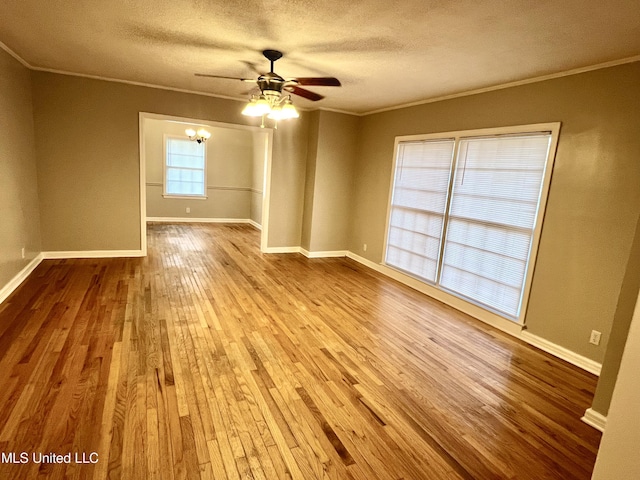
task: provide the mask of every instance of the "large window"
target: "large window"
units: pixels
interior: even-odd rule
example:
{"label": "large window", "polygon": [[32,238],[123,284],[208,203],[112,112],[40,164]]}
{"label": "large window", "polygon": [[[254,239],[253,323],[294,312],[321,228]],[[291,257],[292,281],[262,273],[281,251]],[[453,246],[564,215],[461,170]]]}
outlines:
{"label": "large window", "polygon": [[513,320],[519,320],[532,272],[531,266],[534,259],[559,126],[553,124],[503,129],[495,129],[438,136],[402,137],[397,140],[395,171],[390,206],[385,260],[386,264]]}
{"label": "large window", "polygon": [[198,143],[185,138],[170,136],[165,136],[165,171],[164,194],[169,197],[205,197],[206,189],[206,151],[204,143]]}

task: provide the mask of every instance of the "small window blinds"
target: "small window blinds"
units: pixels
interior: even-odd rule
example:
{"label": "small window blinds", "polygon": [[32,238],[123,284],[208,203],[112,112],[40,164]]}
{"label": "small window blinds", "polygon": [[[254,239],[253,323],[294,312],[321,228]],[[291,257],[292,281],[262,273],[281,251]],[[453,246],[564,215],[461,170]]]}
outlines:
{"label": "small window blinds", "polygon": [[165,195],[187,196],[205,196],[205,144],[179,138],[167,137],[166,142]]}

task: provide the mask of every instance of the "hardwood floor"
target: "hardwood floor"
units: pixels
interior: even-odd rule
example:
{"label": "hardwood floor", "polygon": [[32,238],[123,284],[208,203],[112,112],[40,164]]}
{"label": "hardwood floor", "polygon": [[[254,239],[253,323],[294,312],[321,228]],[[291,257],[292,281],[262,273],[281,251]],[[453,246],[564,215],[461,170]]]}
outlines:
{"label": "hardwood floor", "polygon": [[[0,308],[0,447],[0,479],[68,478],[177,479],[247,479],[589,479],[601,434],[578,420],[592,400],[596,378],[347,259],[307,259],[299,254],[264,255],[259,252],[259,235],[252,227],[214,224],[178,225],[149,224],[149,257],[141,259],[46,260]],[[97,463],[8,463],[10,452],[51,454],[98,454]]]}

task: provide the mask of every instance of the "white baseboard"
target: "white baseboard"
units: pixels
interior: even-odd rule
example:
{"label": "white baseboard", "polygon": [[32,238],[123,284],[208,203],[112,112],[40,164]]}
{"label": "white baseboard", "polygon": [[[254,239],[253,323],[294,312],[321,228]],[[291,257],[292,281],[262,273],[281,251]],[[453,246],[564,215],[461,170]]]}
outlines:
{"label": "white baseboard", "polygon": [[521,339],[527,343],[585,370],[595,375],[600,375],[601,364],[535,335],[523,330],[521,325],[502,318],[494,314],[488,314],[485,310],[463,301],[454,296],[441,291],[413,278],[384,265],[373,262],[352,252],[348,252],[347,257],[352,259],[376,271],[381,273],[465,313],[504,332]]}
{"label": "white baseboard", "polygon": [[146,217],[146,222],[171,223],[221,223],[244,224],[249,224],[258,230],[262,231],[262,226],[252,219],[238,218],[207,218],[163,217]]}
{"label": "white baseboard", "polygon": [[43,254],[39,254],[28,264],[2,288],[0,288],[0,303],[4,302],[22,283],[33,271],[41,262],[43,259]]}
{"label": "white baseboard", "polygon": [[258,223],[252,219],[248,219],[248,223],[258,230],[260,231],[262,230],[262,226]]}
{"label": "white baseboard", "polygon": [[[262,253],[301,253],[309,258],[348,257],[370,268],[474,317],[551,354],[595,375],[600,375],[602,364],[585,357],[526,331],[521,330],[522,326],[505,319],[486,319],[475,310],[483,310],[471,304],[467,304],[459,299],[381,264],[376,263],[349,251],[326,251],[310,252],[298,246],[287,247],[269,247]],[[43,252],[35,258],[5,286],[0,291],[0,303],[6,299],[28,276],[39,264],[44,259],[141,257],[145,256],[143,250],[103,250],[99,251],[65,251]],[[590,408],[585,414],[584,421],[597,428],[593,423],[598,425],[602,424],[602,418],[606,423],[606,418],[596,412],[590,413]],[[243,223],[251,223],[245,218]]]}
{"label": "white baseboard", "polygon": [[348,256],[349,252],[345,250],[337,251],[315,251],[311,252],[301,247],[300,251],[305,257],[310,258],[329,258],[344,257]]}
{"label": "white baseboard", "polygon": [[264,253],[268,253],[272,254],[276,253],[300,253],[301,249],[298,245],[294,247],[268,247],[262,252]]}
{"label": "white baseboard", "polygon": [[262,253],[299,253],[303,254],[306,258],[321,258],[342,257],[346,257],[348,253],[347,251],[323,251],[311,252],[299,246],[293,247],[269,247]]}
{"label": "white baseboard", "polygon": [[199,218],[171,217],[146,217],[147,222],[176,223],[233,223],[250,224],[255,223],[251,219],[243,218]]}
{"label": "white baseboard", "polygon": [[521,331],[520,338],[526,342],[544,351],[564,360],[593,374],[599,376],[602,368],[602,364],[576,353],[566,348],[553,343],[543,338],[526,331]]}
{"label": "white baseboard", "polygon": [[602,432],[606,431],[605,430],[607,421],[607,417],[597,412],[591,408],[586,410],[584,416],[580,419],[585,423]]}
{"label": "white baseboard", "polygon": [[349,251],[347,257],[399,282],[473,317],[513,336],[519,336],[522,329],[522,325],[504,318],[475,305],[461,299],[442,290],[436,288],[410,276],[384,265],[376,263]]}
{"label": "white baseboard", "polygon": [[386,273],[383,269],[382,265],[374,262],[358,255],[348,250],[347,257],[372,269],[386,275]]}
{"label": "white baseboard", "polygon": [[95,250],[93,251],[58,251],[42,252],[43,259],[70,259],[103,258],[143,257],[146,256],[142,250]]}

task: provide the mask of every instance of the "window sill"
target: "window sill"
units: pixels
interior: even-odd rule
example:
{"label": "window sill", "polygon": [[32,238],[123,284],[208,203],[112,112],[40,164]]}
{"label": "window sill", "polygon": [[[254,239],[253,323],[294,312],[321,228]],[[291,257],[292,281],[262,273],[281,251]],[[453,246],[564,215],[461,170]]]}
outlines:
{"label": "window sill", "polygon": [[163,197],[167,199],[178,199],[199,200],[206,200],[209,198],[206,196],[200,196],[192,195],[194,196],[188,195],[171,195],[163,194]]}

